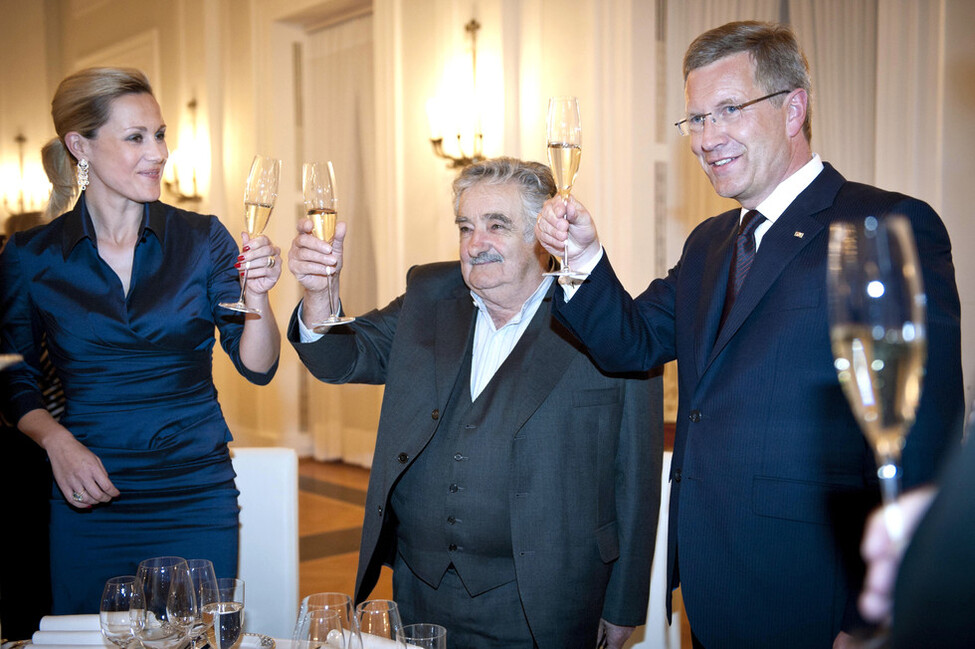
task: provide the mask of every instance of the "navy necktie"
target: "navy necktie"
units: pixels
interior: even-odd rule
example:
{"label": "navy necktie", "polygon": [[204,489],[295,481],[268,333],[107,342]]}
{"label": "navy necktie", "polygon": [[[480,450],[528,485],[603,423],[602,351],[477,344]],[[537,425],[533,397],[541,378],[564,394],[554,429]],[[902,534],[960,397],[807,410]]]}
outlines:
{"label": "navy necktie", "polygon": [[736,240],[736,245],[733,253],[725,299],[721,320],[721,325],[723,325],[730,311],[753,262],[756,251],[754,232],[766,219],[756,210],[751,210],[746,213],[741,222]]}

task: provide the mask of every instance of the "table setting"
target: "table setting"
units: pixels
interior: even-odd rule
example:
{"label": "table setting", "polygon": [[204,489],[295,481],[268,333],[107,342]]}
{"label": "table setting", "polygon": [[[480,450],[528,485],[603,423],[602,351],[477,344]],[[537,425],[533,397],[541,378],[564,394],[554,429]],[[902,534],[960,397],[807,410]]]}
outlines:
{"label": "table setting", "polygon": [[343,593],[317,593],[303,598],[291,638],[274,638],[258,633],[244,633],[244,618],[246,614],[245,583],[239,578],[216,578],[211,561],[168,556],[148,559],[140,563],[135,575],[124,575],[111,578],[105,583],[97,614],[45,615],[30,639],[3,643],[1,649],[446,649],[446,630],[440,625],[423,623],[403,625],[396,602],[389,600],[368,600],[355,605],[351,597]]}

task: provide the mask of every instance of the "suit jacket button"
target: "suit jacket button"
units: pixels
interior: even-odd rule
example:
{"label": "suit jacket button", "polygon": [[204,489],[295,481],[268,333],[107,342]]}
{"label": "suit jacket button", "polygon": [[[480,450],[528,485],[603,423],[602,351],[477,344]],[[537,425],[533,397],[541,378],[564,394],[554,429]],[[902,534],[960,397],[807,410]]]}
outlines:
{"label": "suit jacket button", "polygon": [[402,452],[397,455],[397,461],[402,464],[406,464],[409,459],[409,457],[407,453]]}
{"label": "suit jacket button", "polygon": [[378,507],[378,513],[381,517],[383,513],[383,507],[384,506],[380,505]]}
{"label": "suit jacket button", "polygon": [[681,473],[681,469],[676,469],[673,476],[673,481],[679,483],[681,480],[682,475]]}
{"label": "suit jacket button", "polygon": [[452,552],[457,550],[457,545],[452,543],[448,546],[448,550]]}
{"label": "suit jacket button", "polygon": [[701,418],[701,413],[698,409],[693,409],[689,414],[689,418],[691,422],[696,423],[700,422]]}
{"label": "suit jacket button", "polygon": [[432,419],[435,421],[439,419],[440,414],[439,409],[434,409],[431,414]]}

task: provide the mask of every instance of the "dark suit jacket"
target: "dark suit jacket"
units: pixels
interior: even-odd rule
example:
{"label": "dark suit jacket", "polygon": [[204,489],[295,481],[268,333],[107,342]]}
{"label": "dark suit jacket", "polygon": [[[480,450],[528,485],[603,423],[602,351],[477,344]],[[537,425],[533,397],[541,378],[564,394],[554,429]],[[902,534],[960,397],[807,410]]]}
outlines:
{"label": "dark suit jacket", "polygon": [[899,570],[894,597],[892,645],[895,649],[913,649],[919,647],[936,647],[940,649],[969,649],[975,646],[975,499],[975,444],[972,440],[973,427],[969,431],[966,443],[952,459],[939,483],[940,490],[927,513],[918,526],[906,551]]}
{"label": "dark suit jacket", "polygon": [[[647,381],[646,375],[612,376],[599,371],[571,337],[550,317],[551,291],[538,312],[551,321],[538,338],[518,379],[519,401],[511,404],[503,427],[511,433],[509,501],[511,531],[517,581],[527,619],[539,646],[558,648],[591,645],[600,614],[615,625],[640,625],[645,618],[658,508],[662,451],[662,390],[659,377]],[[415,267],[408,273],[406,293],[382,309],[360,316],[350,326],[335,328],[315,343],[299,344],[295,311],[288,334],[303,362],[318,379],[333,383],[352,382],[386,384],[368,492],[357,576],[356,601],[364,600],[375,585],[382,563],[390,564],[396,532],[388,522],[390,491],[437,430],[472,334],[475,308],[456,261]]]}
{"label": "dark suit jacket", "polygon": [[764,236],[748,276],[721,332],[718,328],[740,210],[733,210],[702,222],[687,238],[679,264],[634,300],[627,295],[605,257],[568,304],[557,291],[555,312],[588,348],[602,368],[612,371],[636,370],[678,359],[679,405],[673,462],[668,556],[670,585],[679,585],[694,634],[708,647],[829,647],[837,632],[857,624],[855,600],[863,569],[857,549],[866,514],[879,497],[874,460],[842,394],[833,365],[827,320],[826,265],[829,224],[836,219],[899,212],[910,218],[919,247],[928,304],[929,345],[927,375],[917,420],[904,449],[904,484],[910,485],[929,480],[945,450],[959,439],[963,406],[960,354],[959,305],[947,231],[930,206],[908,197],[847,181],[830,165],[800,194]]}

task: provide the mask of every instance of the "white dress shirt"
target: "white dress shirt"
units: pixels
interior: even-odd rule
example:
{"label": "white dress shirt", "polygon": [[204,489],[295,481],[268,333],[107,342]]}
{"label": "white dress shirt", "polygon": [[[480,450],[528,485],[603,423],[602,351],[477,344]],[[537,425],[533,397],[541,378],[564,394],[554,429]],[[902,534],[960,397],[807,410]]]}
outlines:
{"label": "white dress shirt", "polygon": [[[806,189],[825,168],[819,154],[814,154],[809,162],[780,183],[766,199],[756,209],[767,219],[755,229],[756,253],[760,245],[762,237],[802,191]],[[604,251],[601,245],[599,253],[592,259],[586,263],[572,269],[577,273],[588,276],[603,257]],[[563,291],[565,300],[569,301],[584,280],[580,279],[565,281],[560,281]],[[749,209],[742,207],[739,217],[739,224]]]}
{"label": "white dress shirt", "polygon": [[[552,277],[547,276],[541,278],[538,288],[525,302],[519,312],[500,328],[496,328],[482,299],[471,291],[471,295],[477,311],[474,334],[470,381],[471,399],[474,401],[491,379],[518,342],[537,311],[552,282]],[[303,305],[299,305],[298,322],[300,341],[304,343],[317,341],[324,334],[315,332],[304,325],[301,318]]]}

